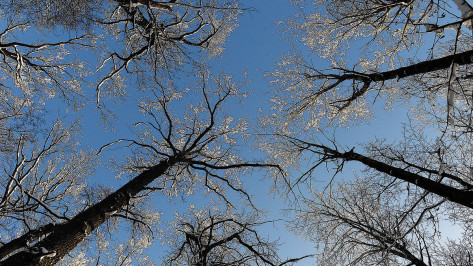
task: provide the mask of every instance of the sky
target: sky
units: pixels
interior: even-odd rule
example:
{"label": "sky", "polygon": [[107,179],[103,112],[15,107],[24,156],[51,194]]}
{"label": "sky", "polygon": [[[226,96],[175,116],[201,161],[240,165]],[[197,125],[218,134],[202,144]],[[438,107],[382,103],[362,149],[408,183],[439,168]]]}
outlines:
{"label": "sky", "polygon": [[[290,47],[276,22],[289,18],[295,11],[288,0],[260,0],[256,1],[243,1],[243,6],[250,7],[256,11],[244,13],[240,16],[239,27],[232,32],[225,45],[225,50],[219,59],[215,61],[216,65],[227,73],[232,74],[237,78],[241,78],[245,72],[251,83],[244,89],[251,91],[251,95],[245,100],[242,106],[237,106],[236,112],[242,112],[251,118],[258,114],[259,110],[267,110],[270,97],[269,92],[272,88],[264,74],[274,69],[280,54],[287,51]],[[405,114],[401,112],[395,112],[380,110],[369,124],[365,124],[348,130],[341,130],[337,131],[342,142],[349,143],[353,145],[370,140],[373,136],[384,137],[391,139],[399,134]],[[270,194],[271,181],[257,174],[243,179],[250,194],[254,195],[254,199],[258,207],[268,210],[267,220],[285,219],[285,215],[281,210],[288,207],[285,201],[277,195]],[[283,222],[279,222],[262,228],[261,232],[263,236],[267,235],[270,240],[278,240],[281,244],[279,254],[281,258],[292,258],[316,253],[315,244],[304,240],[288,231]],[[158,254],[163,251],[163,247],[155,245],[149,250],[154,254]],[[309,258],[295,265],[308,265],[314,263],[313,259]],[[355,165],[354,167],[345,169],[347,174],[362,169]],[[330,178],[329,174],[320,178]]]}
{"label": "sky", "polygon": [[[251,91],[250,95],[241,105],[230,107],[229,113],[235,112],[247,116],[251,119],[255,119],[260,109],[268,108],[267,102],[270,98],[268,81],[264,76],[265,72],[271,71],[280,53],[288,49],[289,45],[282,37],[275,21],[284,20],[291,15],[290,0],[259,0],[257,1],[243,1],[243,6],[249,8],[253,11],[245,12],[239,17],[239,27],[234,30],[227,40],[224,51],[220,57],[213,59],[214,68],[218,71],[222,70],[228,74],[234,75],[236,80],[242,80],[245,74],[251,82],[242,90]],[[119,120],[114,123],[112,130],[103,128],[96,113],[85,112],[79,115],[84,122],[82,142],[90,146],[95,151],[107,143],[129,135],[129,128],[140,114],[132,106],[134,102],[127,102],[117,113]],[[246,187],[254,197],[257,207],[268,211],[267,220],[277,220],[285,217],[281,211],[285,206],[285,200],[271,193],[270,189],[272,182],[268,178],[264,179],[261,173],[257,173],[250,176],[241,177]],[[294,236],[285,229],[285,225],[282,221],[266,225],[261,230],[260,234],[272,241],[279,239],[281,245],[279,254],[281,258],[291,258],[315,253],[314,245]],[[162,214],[163,221],[172,220],[174,211],[185,211],[190,203],[198,207],[204,207],[208,203],[198,196],[194,197],[183,202],[178,199],[168,200],[158,195],[155,200]],[[112,172],[104,168],[99,168],[95,176],[90,179],[91,183],[104,184],[117,188],[127,180],[116,180]],[[166,253],[166,247],[162,246],[159,240],[145,252],[157,261]],[[115,149],[108,154],[116,156]],[[104,152],[104,157],[108,156],[107,152]],[[130,104],[129,109],[126,104]]]}
{"label": "sky", "polygon": [[[228,39],[225,45],[225,50],[220,57],[213,60],[215,69],[221,69],[229,74],[233,74],[237,80],[242,78],[246,74],[250,82],[244,89],[252,92],[242,105],[231,107],[230,111],[255,119],[261,110],[267,110],[270,97],[268,92],[272,89],[264,74],[275,68],[275,64],[282,53],[290,49],[288,42],[284,39],[276,22],[287,19],[295,12],[289,0],[244,0],[242,5],[253,10],[242,14],[239,19],[239,27],[235,29]],[[97,151],[100,147],[116,139],[129,136],[129,129],[140,113],[130,106],[135,103],[129,102],[123,105],[118,113],[119,120],[115,122],[113,129],[106,129],[101,125],[96,112],[85,111],[79,114],[83,121],[83,130],[82,143]],[[402,123],[405,119],[405,114],[399,110],[391,111],[379,110],[369,124],[365,124],[346,130],[341,129],[337,133],[340,137],[340,142],[355,146],[359,143],[365,142],[375,137],[395,140],[401,131]],[[265,179],[259,172],[242,178],[250,194],[254,195],[254,201],[257,206],[268,211],[267,220],[285,219],[285,215],[281,210],[288,207],[284,199],[270,192],[271,180]],[[282,221],[262,228],[261,234],[272,240],[279,240],[282,244],[279,254],[281,258],[291,258],[316,253],[315,245],[289,233]],[[105,167],[97,170],[96,175],[90,178],[90,183],[105,184],[117,188],[127,180],[115,180],[114,173]],[[157,197],[164,220],[171,219],[173,211],[184,210],[191,202],[170,201]],[[157,241],[146,253],[159,262],[159,258],[164,254],[165,248]],[[192,204],[198,207],[206,204],[204,199],[196,197]],[[355,166],[344,170],[349,174],[361,168]],[[313,260],[307,259],[297,265],[306,265]],[[314,62],[322,64],[317,58],[313,57]],[[320,178],[331,178],[328,174]]]}
{"label": "sky", "polygon": [[[243,80],[245,76],[249,82],[242,90],[251,92],[241,104],[226,106],[230,115],[242,116],[253,122],[263,113],[269,111],[272,86],[264,75],[274,69],[282,53],[290,51],[291,47],[277,23],[292,17],[297,10],[290,4],[291,0],[241,0],[242,6],[250,9],[239,16],[239,25],[226,40],[225,49],[220,56],[211,60],[212,66],[216,74],[221,71],[234,76],[235,80]],[[305,240],[301,236],[296,236],[286,228],[288,216],[283,210],[291,207],[283,196],[271,191],[273,181],[262,172],[254,172],[240,178],[257,207],[268,212],[262,220],[275,221],[259,228],[259,234],[271,241],[277,240],[280,244],[278,255],[283,259],[292,258],[317,253],[316,244]],[[71,120],[80,119],[83,131],[80,139],[81,145],[97,152],[102,146],[121,138],[131,138],[130,129],[136,121],[142,120],[142,116],[136,108],[136,99],[142,94],[129,90],[130,97],[124,103],[116,106],[118,119],[112,123],[112,127],[103,127],[93,101],[82,110],[76,113],[61,105],[49,114],[46,120],[54,121],[59,115]],[[338,142],[349,149],[356,146],[356,151],[362,151],[359,144],[368,142],[376,138],[384,138],[391,142],[400,140],[403,124],[407,119],[407,109],[399,105],[390,110],[384,110],[377,101],[373,119],[348,129],[338,128],[336,132]],[[185,212],[190,205],[200,208],[209,206],[209,199],[207,195],[198,194],[190,197],[169,199],[158,192],[150,200],[162,214],[160,227],[165,231],[167,222],[172,221],[174,212]],[[97,169],[94,175],[89,177],[87,182],[93,185],[103,185],[116,190],[126,182],[128,178],[117,179],[113,167],[106,162],[109,157],[120,157],[130,151],[125,149],[116,150],[108,149],[101,154],[104,164]],[[160,260],[166,253],[168,247],[161,245],[162,235],[156,236],[156,241],[145,253],[159,265]],[[336,177],[340,180],[353,177],[353,173],[359,173],[364,167],[356,163],[346,165],[342,174]],[[312,63],[318,67],[323,68],[327,66],[327,62],[308,52],[302,44],[298,42],[298,46]],[[264,158],[264,154],[248,147],[243,147],[244,153],[248,158]],[[332,173],[320,169],[316,180],[323,184],[332,178]],[[315,264],[313,259],[309,258],[295,265],[311,265]],[[88,95],[93,95],[96,90],[93,83],[90,88],[86,88]],[[350,56],[358,56],[356,49],[353,49],[347,59],[355,63]],[[112,238],[122,241],[125,234],[119,233]],[[308,162],[302,162],[301,170],[312,165]],[[61,40],[65,37],[59,31],[54,37]],[[448,236],[454,236],[455,232],[446,230]],[[126,231],[123,225],[117,232]],[[59,100],[53,99],[50,101],[57,104]],[[88,55],[84,54],[82,59],[87,60]],[[451,230],[450,225],[441,225]],[[358,42],[351,46],[357,48]],[[25,37],[25,42],[31,41]],[[292,172],[293,177],[298,172]],[[232,199],[237,197],[231,194]],[[418,49],[422,51],[429,49]]]}
{"label": "sky", "polygon": [[[234,75],[237,80],[243,78],[245,72],[251,82],[243,89],[251,91],[250,95],[241,106],[232,107],[230,111],[237,112],[253,119],[258,115],[259,111],[267,109],[270,96],[268,92],[272,89],[264,74],[274,69],[275,63],[282,53],[291,48],[284,38],[275,22],[289,18],[294,10],[291,6],[289,0],[266,0],[250,1],[243,1],[243,6],[251,8],[253,11],[243,13],[240,17],[239,24],[227,40],[224,53],[213,61],[215,69],[221,69],[227,73]],[[139,113],[125,104],[118,113],[119,120],[114,125],[113,130],[103,128],[96,113],[84,113],[80,115],[85,122],[84,127],[83,144],[87,144],[94,150],[98,150],[102,145],[128,135],[130,127]],[[368,124],[350,129],[350,132],[341,130],[337,132],[344,141],[353,145],[368,140],[374,136],[390,137],[400,132],[402,116],[394,112],[381,112]],[[285,219],[285,215],[281,210],[288,207],[284,199],[270,192],[271,181],[257,173],[250,176],[242,178],[250,194],[254,195],[254,200],[257,206],[268,211],[267,220]],[[281,245],[279,254],[281,258],[292,258],[316,253],[315,244],[303,240],[287,231],[284,222],[278,222],[261,228],[261,235],[266,236],[271,240],[279,240]],[[194,198],[192,202],[168,201],[158,196],[156,200],[163,214],[163,220],[172,219],[172,213],[177,210],[185,210],[190,203],[196,206],[205,205],[205,201],[199,202],[199,197]],[[107,184],[117,189],[126,180],[116,180],[112,172],[105,168],[97,170],[96,175],[90,179],[90,183]],[[167,251],[158,241],[145,252],[157,261]],[[312,259],[307,259],[296,265],[305,265],[314,263]],[[349,173],[359,168],[345,170]],[[388,119],[392,123],[385,123]]]}

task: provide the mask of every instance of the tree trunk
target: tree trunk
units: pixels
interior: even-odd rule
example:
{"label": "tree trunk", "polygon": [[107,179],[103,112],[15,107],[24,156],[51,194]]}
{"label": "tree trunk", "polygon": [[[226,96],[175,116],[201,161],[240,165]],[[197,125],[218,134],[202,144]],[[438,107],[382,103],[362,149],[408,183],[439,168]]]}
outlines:
{"label": "tree trunk", "polygon": [[395,167],[385,163],[365,156],[355,152],[352,150],[348,152],[342,153],[324,146],[318,146],[321,148],[331,156],[348,161],[356,161],[360,162],[368,167],[402,180],[408,182],[425,190],[447,199],[449,201],[457,203],[467,207],[473,210],[473,191],[467,191],[455,188],[419,175],[410,172],[400,168]]}
{"label": "tree trunk", "polygon": [[460,65],[470,64],[473,63],[473,50],[465,52],[427,61],[424,61],[419,63],[385,72],[377,73],[373,73],[368,75],[371,80],[376,82],[379,81],[384,81],[392,79],[401,78],[414,75],[432,72],[443,69],[448,69],[451,65],[453,63]]}
{"label": "tree trunk", "polygon": [[22,251],[8,258],[0,264],[3,265],[20,265],[24,266],[31,265],[53,265],[58,262],[84,240],[88,234],[97,228],[111,217],[115,213],[127,206],[130,199],[141,191],[150,183],[157,178],[161,176],[173,165],[178,161],[176,157],[171,157],[150,168],[134,178],[115,192],[111,194],[101,201],[78,214],[69,221],[60,225],[56,228],[45,238],[34,245],[39,250],[43,248],[51,253],[55,252],[54,256],[49,257],[44,254],[39,253],[35,254],[29,250]]}
{"label": "tree trunk", "polygon": [[453,62],[459,65],[464,65],[473,63],[473,50],[472,50],[461,53],[455,54],[440,58],[421,62],[416,64],[411,65],[388,71],[368,74],[355,73],[345,74],[339,77],[343,80],[357,80],[369,82],[378,82],[385,81],[393,79],[398,79],[419,74],[427,73],[444,69],[448,69]]}
{"label": "tree trunk", "polygon": [[347,160],[353,160],[358,161],[369,167],[381,172],[410,183],[444,198],[452,202],[458,203],[471,209],[473,209],[473,192],[461,190],[432,180],[410,172],[370,158],[351,151],[343,154],[343,158]]}

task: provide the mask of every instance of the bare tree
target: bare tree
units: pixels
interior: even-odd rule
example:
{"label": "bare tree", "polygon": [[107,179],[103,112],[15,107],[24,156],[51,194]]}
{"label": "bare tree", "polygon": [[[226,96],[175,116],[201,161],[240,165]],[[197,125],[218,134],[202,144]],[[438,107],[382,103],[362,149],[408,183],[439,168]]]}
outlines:
{"label": "bare tree", "polygon": [[[448,249],[469,250],[470,245],[468,241],[472,234],[470,217],[472,212],[471,198],[473,185],[471,174],[471,137],[467,134],[441,134],[435,137],[422,134],[418,126],[406,127],[402,140],[391,143],[381,140],[375,140],[364,146],[364,152],[357,151],[361,148],[347,148],[336,141],[325,138],[301,139],[286,135],[272,134],[272,152],[284,160],[294,164],[298,159],[310,165],[294,180],[285,180],[291,191],[314,191],[309,194],[296,195],[294,211],[299,215],[290,223],[296,231],[325,247],[318,257],[322,264],[350,263],[356,265],[374,264],[400,265],[407,261],[414,265],[446,265],[468,261],[468,254],[457,252],[450,257]],[[445,247],[445,236],[449,235],[448,229],[440,228],[439,224],[460,225],[454,229],[464,235],[465,240],[453,240]],[[364,170],[361,176],[349,177],[347,173],[354,165],[363,166]],[[320,179],[324,172],[322,165],[332,173],[332,177],[325,181]],[[326,187],[314,187],[317,183]],[[279,137],[280,141],[274,140]]]}
{"label": "bare tree", "polygon": [[125,50],[118,52],[111,52],[102,62],[100,68],[107,73],[97,84],[97,99],[99,103],[102,90],[114,93],[126,84],[122,83],[123,73],[133,73],[138,74],[139,85],[147,86],[147,80],[162,83],[164,78],[169,78],[179,73],[192,71],[193,66],[200,67],[205,60],[203,56],[198,56],[198,52],[205,51],[211,56],[219,54],[223,50],[222,46],[226,38],[236,26],[236,17],[242,10],[236,0],[211,1],[171,1],[167,2],[145,1],[132,1],[120,0],[110,2],[115,8],[101,19],[101,23],[113,30],[114,35],[118,35]]}
{"label": "bare tree", "polygon": [[[471,36],[473,9],[469,1],[293,1],[302,6],[301,13],[282,23],[291,40],[300,40],[313,52],[322,58],[328,59],[326,63],[320,60],[314,65],[304,51],[298,51],[299,46],[295,43],[293,52],[283,55],[276,70],[268,75],[275,86],[273,104],[278,113],[262,122],[273,132],[262,146],[271,153],[275,160],[290,169],[299,170],[295,179],[285,178],[286,191],[315,191],[302,199],[296,195],[294,209],[300,214],[296,231],[305,232],[323,248],[318,258],[322,264],[407,264],[414,265],[459,264],[467,262],[469,254],[456,251],[449,257],[446,250],[469,249],[469,244],[472,206],[471,149],[471,67],[472,63]],[[362,121],[369,121],[379,110],[396,104],[409,107],[409,122],[400,140],[390,142],[373,139],[363,153],[352,138],[350,144],[342,143],[336,133],[329,138],[326,129],[353,126]],[[438,227],[439,221],[451,224],[460,224],[464,239],[445,244]],[[357,164],[366,167],[361,177],[353,178],[346,176],[346,169]],[[323,165],[332,173],[325,185],[325,189],[313,187],[324,173]],[[301,166],[300,162],[309,163],[308,167]]]}
{"label": "bare tree", "polygon": [[[31,243],[37,241],[38,237],[51,232],[56,226],[56,222],[68,221],[70,216],[80,210],[80,205],[76,204],[85,185],[84,180],[93,170],[95,165],[94,156],[88,152],[78,150],[75,136],[78,130],[77,123],[65,128],[61,121],[57,121],[51,128],[49,132],[45,132],[44,138],[36,137],[34,138],[25,134],[15,138],[16,149],[10,152],[2,152],[2,164],[3,172],[1,181],[2,187],[0,206],[2,234],[2,244],[0,248],[0,257],[3,258],[16,250],[27,246]],[[23,237],[17,238],[20,232],[24,233]]]}
{"label": "bare tree", "polygon": [[[83,210],[71,217],[64,217],[63,213],[58,214],[59,222],[48,228],[36,228],[2,246],[7,257],[2,263],[7,265],[12,264],[35,265],[49,265],[57,262],[83,241],[91,232],[114,216],[133,217],[128,211],[128,207],[134,199],[144,197],[151,191],[164,190],[171,194],[178,193],[180,189],[187,191],[198,185],[202,185],[218,195],[229,204],[231,204],[225,195],[226,188],[235,191],[251,203],[251,199],[237,179],[238,173],[253,168],[277,166],[255,162],[246,162],[235,153],[235,148],[238,142],[236,138],[242,136],[245,125],[244,121],[233,123],[231,118],[222,115],[220,110],[227,99],[238,95],[238,87],[225,75],[213,81],[217,84],[213,88],[209,83],[207,75],[203,75],[199,86],[202,102],[192,104],[181,119],[177,119],[169,108],[180,95],[171,91],[154,91],[155,99],[142,101],[141,110],[148,116],[148,120],[136,124],[137,127],[143,127],[143,131],[136,135],[138,139],[122,139],[117,142],[138,148],[128,162],[124,164],[124,169],[138,174],[126,184],[99,202]],[[24,247],[25,240],[34,239],[29,247],[19,252],[17,250]],[[22,243],[23,245],[14,245],[10,243]]]}
{"label": "bare tree", "polygon": [[[137,1],[91,1],[73,0],[67,1],[39,0],[26,3],[22,1],[9,1],[0,4],[1,18],[6,22],[1,34],[1,55],[3,59],[2,70],[11,76],[13,83],[27,95],[40,95],[43,100],[56,96],[60,96],[73,106],[78,107],[95,98],[98,107],[107,114],[106,102],[101,100],[103,96],[122,99],[127,95],[127,88],[136,88],[143,89],[157,82],[166,84],[177,75],[193,73],[206,64],[206,55],[215,56],[221,52],[226,38],[236,26],[237,16],[243,11],[237,0],[207,1],[176,1],[162,2],[141,0]],[[65,31],[73,37],[58,41],[57,33]],[[23,32],[27,29],[28,36],[35,36],[31,42],[25,42]],[[83,91],[83,86],[96,88],[94,97],[91,91]]]}
{"label": "bare tree", "polygon": [[[236,26],[237,17],[243,10],[238,0],[180,0],[176,1],[120,0],[98,1],[66,0],[36,0],[28,2],[12,0],[0,3],[0,17],[3,22],[0,37],[0,69],[2,73],[0,125],[2,167],[5,171],[0,180],[3,190],[0,204],[2,233],[0,249],[0,264],[54,264],[66,257],[73,250],[89,244],[98,246],[95,262],[99,264],[109,258],[103,247],[118,224],[129,222],[132,235],[124,249],[116,258],[119,263],[126,263],[150,243],[150,233],[154,234],[157,214],[149,209],[147,199],[155,192],[172,197],[201,189],[215,193],[227,206],[233,206],[225,191],[230,190],[240,195],[252,206],[251,198],[237,177],[249,169],[263,167],[278,167],[261,162],[248,162],[238,157],[236,151],[239,141],[249,136],[242,130],[247,126],[244,120],[236,121],[218,112],[229,97],[237,96],[236,86],[225,75],[214,79],[215,88],[211,88],[208,74],[200,74],[207,66],[206,60],[221,53],[226,38]],[[115,192],[106,187],[94,187],[87,178],[93,170],[98,157],[82,151],[76,147],[75,135],[79,130],[78,124],[66,128],[60,120],[49,129],[41,126],[46,112],[55,109],[50,103],[59,97],[76,111],[94,101],[106,120],[110,118],[105,100],[107,96],[124,99],[129,88],[134,88],[146,95],[139,108],[149,119],[135,124],[135,138],[124,138],[104,147],[109,148],[123,145],[130,148],[132,154],[114,168],[133,178]],[[195,91],[191,93],[192,100],[184,104],[176,103],[183,93],[173,81],[174,77],[193,76],[201,76],[201,80],[194,85],[202,101],[197,105]]]}
{"label": "bare tree", "polygon": [[[80,35],[62,40],[43,38],[30,28],[30,24],[15,16],[8,17],[3,10],[0,17],[4,23],[0,30],[0,55],[2,62],[0,69],[4,80],[0,87],[3,100],[9,99],[11,106],[29,106],[35,109],[42,108],[45,102],[54,97],[59,97],[70,106],[76,109],[82,106],[86,101],[82,87],[88,72],[85,62],[78,61],[70,51],[92,48],[94,46],[86,42],[91,38],[85,35]],[[33,37],[28,41],[18,36],[25,32]]]}
{"label": "bare tree", "polygon": [[[375,140],[364,147],[365,153],[356,152],[357,148],[348,148],[341,146],[338,142],[318,139],[311,142],[288,136],[280,136],[284,141],[276,143],[286,149],[283,157],[288,158],[288,153],[295,157],[306,158],[309,165],[299,177],[290,184],[292,191],[299,187],[301,191],[311,192],[297,196],[293,210],[296,216],[289,224],[295,231],[319,244],[321,249],[316,259],[322,264],[333,265],[343,264],[362,265],[371,264],[394,265],[440,265],[467,265],[469,253],[460,252],[471,248],[469,240],[472,235],[470,218],[472,213],[471,198],[471,141],[448,138],[445,134],[430,141],[426,135],[421,134],[417,127],[406,128],[403,141],[395,143],[387,143],[381,140]],[[346,169],[352,170],[352,165],[357,163],[365,168],[360,176],[348,177]],[[324,172],[321,166],[325,166],[333,175],[331,179],[324,181],[320,179]],[[450,235],[449,229],[463,235],[463,239],[453,240]]]}
{"label": "bare tree", "polygon": [[[268,75],[279,88],[275,90],[274,104],[283,111],[288,122],[300,120],[312,127],[320,127],[333,124],[350,124],[370,117],[375,106],[373,102],[384,101],[388,104],[404,103],[416,98],[417,102],[429,101],[425,107],[416,107],[426,113],[436,102],[435,112],[442,112],[449,124],[456,124],[455,113],[466,111],[464,103],[469,105],[471,65],[471,29],[472,7],[465,1],[363,1],[316,1],[313,8],[304,4],[304,13],[285,23],[291,38],[298,38],[306,43],[310,50],[329,61],[321,66],[312,64],[303,53],[297,51],[284,55],[279,64],[278,69]],[[361,49],[352,49],[349,44],[355,44]],[[433,40],[431,45],[423,39]]]}
{"label": "bare tree", "polygon": [[423,196],[419,201],[412,203],[411,198],[417,193],[412,191],[407,195],[403,195],[398,191],[405,191],[405,184],[399,182],[388,184],[381,182],[374,178],[364,177],[359,177],[349,182],[338,182],[329,192],[313,191],[308,198],[303,200],[303,208],[297,211],[297,217],[292,226],[295,231],[307,236],[320,244],[321,251],[317,259],[320,264],[329,265],[338,265],[342,264],[357,265],[375,264],[380,265],[440,265],[441,260],[448,257],[440,256],[439,247],[436,243],[441,241],[436,232],[438,228],[438,218],[429,218],[437,214],[438,208],[442,201],[438,202],[426,193],[419,193]]}
{"label": "bare tree", "polygon": [[292,259],[282,262],[277,255],[277,243],[269,241],[259,236],[256,228],[266,223],[264,222],[257,222],[257,218],[243,214],[218,212],[210,210],[199,210],[191,209],[192,213],[191,217],[181,217],[181,220],[175,223],[175,227],[171,231],[170,241],[174,243],[168,259],[166,260],[166,264],[171,265],[248,265],[256,264],[261,265],[289,265],[302,259],[307,257]]}

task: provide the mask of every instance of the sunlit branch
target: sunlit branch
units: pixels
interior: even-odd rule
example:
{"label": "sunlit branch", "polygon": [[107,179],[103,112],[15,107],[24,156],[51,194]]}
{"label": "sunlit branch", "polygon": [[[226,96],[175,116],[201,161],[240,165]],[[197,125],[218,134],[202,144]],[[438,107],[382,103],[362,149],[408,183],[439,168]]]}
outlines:
{"label": "sunlit branch", "polygon": [[341,159],[345,161],[358,161],[370,168],[407,182],[447,199],[447,200],[458,203],[469,208],[473,208],[473,203],[471,199],[473,192],[464,190],[461,190],[427,178],[420,175],[405,170],[365,156],[355,152],[352,150],[343,153],[323,145],[315,144],[307,144],[320,150],[316,152],[322,156],[322,160],[327,161],[325,160]]}

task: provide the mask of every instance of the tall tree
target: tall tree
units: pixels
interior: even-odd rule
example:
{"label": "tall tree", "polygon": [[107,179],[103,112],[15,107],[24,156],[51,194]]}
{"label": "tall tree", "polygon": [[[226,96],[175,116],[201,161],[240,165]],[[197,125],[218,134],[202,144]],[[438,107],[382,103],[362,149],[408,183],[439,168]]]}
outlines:
{"label": "tall tree", "polygon": [[[26,3],[22,1],[11,1],[0,3],[1,17],[5,22],[2,31],[1,49],[4,60],[2,68],[12,79],[16,86],[29,95],[34,92],[48,99],[58,94],[70,103],[79,106],[95,98],[97,105],[104,113],[108,113],[106,101],[101,101],[105,96],[117,99],[123,99],[127,93],[127,88],[143,89],[157,82],[165,84],[179,74],[189,74],[206,65],[206,57],[218,55],[222,50],[226,38],[236,26],[237,17],[243,10],[237,0],[201,1],[192,0],[163,2],[151,1],[77,1],[38,0]],[[76,36],[58,41],[57,32],[66,31],[69,36]],[[83,86],[96,88],[94,97],[91,91],[82,91]],[[26,30],[32,41],[27,41],[22,32]]]}
{"label": "tall tree", "polygon": [[257,227],[265,224],[265,222],[258,222],[256,216],[250,216],[243,214],[219,212],[215,210],[199,210],[191,209],[191,214],[182,217],[175,223],[169,240],[173,243],[173,248],[168,257],[166,263],[170,265],[247,265],[255,264],[262,265],[290,265],[309,256],[281,261],[276,252],[277,242],[270,242],[258,234]]}
{"label": "tall tree", "polygon": [[[311,165],[295,180],[286,180],[292,192],[297,185],[308,184],[316,193],[307,197],[302,207],[295,207],[304,221],[297,230],[314,232],[313,239],[323,244],[324,248],[318,258],[322,263],[383,264],[403,264],[425,265],[452,262],[459,264],[467,261],[468,254],[445,255],[448,248],[462,246],[466,251],[472,233],[468,219],[472,210],[471,200],[473,180],[471,176],[471,117],[472,109],[471,67],[473,63],[471,46],[473,9],[469,1],[353,1],[324,0],[320,1],[293,1],[303,9],[292,19],[282,23],[289,38],[303,42],[312,52],[328,61],[311,64],[308,56],[294,44],[293,52],[284,55],[275,71],[268,74],[275,86],[273,104],[278,113],[275,120],[268,119],[265,123],[273,132],[265,145],[278,161],[294,167],[301,161],[308,159]],[[406,129],[400,140],[391,142],[376,140],[365,146],[364,153],[352,143],[341,143],[336,134],[330,137],[320,132],[330,128],[353,126],[369,119],[386,106],[407,106],[409,114]],[[438,225],[441,221],[461,224],[465,238],[448,247],[433,244],[441,240]],[[326,190],[313,188],[313,179],[321,174],[321,165],[327,165],[334,172]],[[354,161],[366,168],[359,182],[347,177],[345,182],[337,180]]]}
{"label": "tall tree", "polygon": [[[334,120],[340,123],[348,123],[368,117],[372,111],[373,101],[384,100],[391,104],[415,98],[426,101],[435,101],[453,114],[448,123],[455,123],[454,116],[463,109],[458,105],[453,104],[454,100],[460,102],[468,102],[468,82],[470,77],[469,70],[471,64],[470,29],[471,13],[464,10],[470,8],[467,2],[459,9],[451,7],[458,1],[440,1],[436,3],[429,1],[317,1],[311,4],[315,7],[304,9],[304,13],[285,23],[288,33],[304,42],[315,54],[328,59],[327,67],[314,66],[299,52],[287,53],[282,59],[277,70],[270,74],[277,87],[275,101],[280,109],[286,110],[284,117],[289,121],[303,119],[311,126],[320,127]],[[442,103],[439,98],[448,96],[448,101]],[[350,44],[356,43],[356,49],[351,48]],[[307,1],[296,1],[304,4]]]}
{"label": "tall tree", "polygon": [[[251,199],[239,182],[238,175],[250,168],[269,167],[277,166],[254,162],[247,162],[239,157],[236,151],[238,139],[244,135],[245,121],[236,121],[222,114],[223,105],[229,98],[237,96],[239,87],[226,76],[214,80],[215,86],[210,85],[207,76],[202,76],[200,83],[195,85],[199,88],[202,102],[195,103],[197,93],[193,95],[193,103],[179,119],[170,108],[181,95],[168,90],[154,91],[155,98],[144,100],[141,104],[141,109],[148,119],[135,125],[141,129],[137,132],[136,139],[121,139],[117,141],[137,148],[131,158],[123,165],[124,169],[137,174],[130,181],[100,201],[68,215],[64,212],[56,214],[58,208],[49,206],[59,200],[45,197],[25,199],[29,201],[35,200],[45,211],[49,211],[52,222],[28,230],[21,236],[3,244],[0,248],[4,265],[52,265],[60,260],[84,240],[93,231],[114,216],[135,219],[132,203],[145,197],[152,191],[162,191],[173,194],[183,190],[188,193],[200,185],[215,193],[230,205],[225,193],[226,188],[235,191],[251,203]],[[30,195],[12,176],[14,186],[11,191],[20,191],[23,197]]]}
{"label": "tall tree", "polygon": [[[50,265],[58,262],[89,239],[98,240],[108,237],[118,221],[130,223],[133,236],[117,258],[122,263],[128,262],[128,255],[135,255],[148,245],[150,232],[156,232],[155,222],[159,215],[148,208],[149,197],[154,191],[169,196],[185,195],[199,189],[213,193],[226,205],[233,206],[225,191],[231,190],[240,195],[252,206],[251,198],[237,177],[251,168],[276,167],[259,162],[250,162],[238,157],[237,146],[246,137],[244,120],[234,120],[221,112],[228,99],[238,95],[237,90],[241,84],[234,84],[228,76],[209,77],[206,59],[221,53],[226,38],[236,26],[236,20],[242,9],[236,0],[121,1],[41,0],[27,2],[15,0],[0,2],[0,16],[2,20],[0,44],[1,97],[0,126],[2,169],[0,211],[1,215],[0,265]],[[122,144],[131,148],[131,157],[113,168],[132,176],[130,181],[117,190],[93,187],[88,179],[99,157],[76,146],[79,141],[75,136],[80,129],[79,122],[66,126],[77,111],[93,102],[105,119],[110,119],[107,96],[122,100],[132,90],[143,99],[138,107],[149,119],[135,121],[136,136],[118,140],[104,149]],[[41,124],[49,119],[48,112],[65,111],[52,105],[65,102],[67,113],[48,129]],[[105,256],[104,245],[98,248],[95,261],[98,265]],[[190,89],[189,98],[184,104],[177,101]],[[183,91],[178,86],[182,79],[189,82]],[[191,85],[194,75],[199,80]],[[76,260],[85,259],[80,253]]]}
{"label": "tall tree", "polygon": [[[401,182],[391,186],[382,193],[379,192],[386,187],[373,178],[359,177],[355,181],[347,183],[340,182],[340,186],[326,194],[315,190],[304,199],[304,209],[298,213],[297,219],[293,226],[296,231],[320,243],[321,253],[318,259],[318,263],[326,265],[355,264],[407,265],[429,265],[438,263],[435,257],[438,246],[434,242],[439,239],[435,237],[435,221],[423,218],[431,216],[430,210],[438,206],[425,197],[426,201],[413,207],[410,201],[401,202],[407,198],[393,198],[391,193],[397,188],[403,189]],[[403,212],[402,208],[410,207],[409,212]]]}

